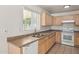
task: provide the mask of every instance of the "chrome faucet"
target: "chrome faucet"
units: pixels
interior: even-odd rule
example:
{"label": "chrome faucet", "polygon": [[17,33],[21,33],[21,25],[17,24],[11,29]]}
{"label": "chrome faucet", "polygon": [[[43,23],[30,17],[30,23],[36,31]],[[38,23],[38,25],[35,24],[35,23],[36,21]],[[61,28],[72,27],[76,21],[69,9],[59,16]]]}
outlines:
{"label": "chrome faucet", "polygon": [[37,34],[36,29],[35,27],[33,35],[34,36]]}

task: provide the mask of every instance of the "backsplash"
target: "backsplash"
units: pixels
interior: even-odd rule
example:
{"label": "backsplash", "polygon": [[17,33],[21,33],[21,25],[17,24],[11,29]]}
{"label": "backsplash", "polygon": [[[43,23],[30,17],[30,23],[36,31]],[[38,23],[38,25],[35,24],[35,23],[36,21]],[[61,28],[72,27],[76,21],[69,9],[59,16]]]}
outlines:
{"label": "backsplash", "polygon": [[56,30],[62,30],[62,26],[51,26],[51,29]]}
{"label": "backsplash", "polygon": [[42,27],[41,26],[40,31],[50,30],[51,28],[51,26],[47,26],[46,27]]}
{"label": "backsplash", "polygon": [[[62,30],[62,26],[51,26],[51,29],[54,30]],[[79,26],[74,26],[74,31],[79,31]]]}

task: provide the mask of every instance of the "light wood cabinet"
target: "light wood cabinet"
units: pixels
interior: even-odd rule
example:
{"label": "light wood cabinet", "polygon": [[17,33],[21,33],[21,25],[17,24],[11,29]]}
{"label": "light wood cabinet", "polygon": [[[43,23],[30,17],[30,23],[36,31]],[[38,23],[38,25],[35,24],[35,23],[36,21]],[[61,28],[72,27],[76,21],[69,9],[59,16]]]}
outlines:
{"label": "light wood cabinet", "polygon": [[41,20],[41,25],[44,26],[48,25],[47,22],[47,20],[48,16],[46,12],[43,12],[41,16],[42,17]]}
{"label": "light wood cabinet", "polygon": [[41,39],[38,41],[38,52],[39,54],[43,54],[47,52],[48,47],[48,43],[47,45],[48,41],[47,43],[48,38],[49,37]]}
{"label": "light wood cabinet", "polygon": [[43,54],[46,53],[47,45],[46,47],[48,38],[49,37],[41,39],[38,41],[38,52],[39,54]]}
{"label": "light wood cabinet", "polygon": [[56,43],[60,44],[61,42],[61,32],[60,31],[56,31]]}
{"label": "light wood cabinet", "polygon": [[75,32],[74,37],[74,43],[76,47],[79,47],[79,32]]}
{"label": "light wood cabinet", "polygon": [[44,11],[43,13],[42,11],[41,18],[41,26],[47,26],[52,25],[52,16],[49,15],[48,12]]}
{"label": "light wood cabinet", "polygon": [[48,25],[53,25],[53,17],[49,15],[48,21]]}
{"label": "light wood cabinet", "polygon": [[38,53],[40,54],[44,54],[46,52],[45,47],[46,49],[45,44],[44,42],[44,44],[40,44],[38,47]]}
{"label": "light wood cabinet", "polygon": [[20,48],[13,44],[8,42],[8,53],[11,54],[21,54],[22,52],[22,48]]}
{"label": "light wood cabinet", "polygon": [[51,34],[45,38],[39,40],[38,43],[39,43],[38,46],[38,52],[39,54],[43,54],[47,53],[50,48],[55,44],[55,33]]}
{"label": "light wood cabinet", "polygon": [[62,16],[62,20],[73,20],[74,19],[74,15],[70,15],[66,16]]}
{"label": "light wood cabinet", "polygon": [[79,15],[75,15],[74,17],[75,23],[75,25],[79,25]]}
{"label": "light wood cabinet", "polygon": [[54,16],[53,19],[53,25],[62,25],[62,18],[59,16]]}
{"label": "light wood cabinet", "polygon": [[[74,15],[69,15],[67,16],[54,16],[53,19],[54,17],[53,21],[53,25],[62,25],[62,21],[65,20],[74,20]],[[79,21],[78,20],[78,22],[79,22]]]}

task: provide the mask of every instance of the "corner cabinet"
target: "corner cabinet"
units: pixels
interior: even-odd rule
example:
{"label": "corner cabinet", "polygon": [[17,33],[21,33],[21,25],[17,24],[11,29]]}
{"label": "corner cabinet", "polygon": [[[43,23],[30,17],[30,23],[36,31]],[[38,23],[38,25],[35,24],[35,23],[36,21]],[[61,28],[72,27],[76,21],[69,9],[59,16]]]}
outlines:
{"label": "corner cabinet", "polygon": [[41,26],[48,26],[53,24],[52,21],[52,16],[49,15],[48,12],[44,11],[43,13],[42,11],[41,18]]}

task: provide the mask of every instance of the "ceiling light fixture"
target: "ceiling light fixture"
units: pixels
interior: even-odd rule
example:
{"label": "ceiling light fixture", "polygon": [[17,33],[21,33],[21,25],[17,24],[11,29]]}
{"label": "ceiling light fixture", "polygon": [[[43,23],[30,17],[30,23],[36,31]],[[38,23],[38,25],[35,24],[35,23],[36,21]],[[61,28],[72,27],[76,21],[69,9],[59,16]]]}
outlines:
{"label": "ceiling light fixture", "polygon": [[69,8],[71,6],[69,5],[65,5],[64,8]]}

